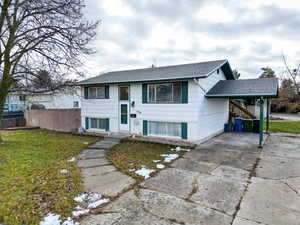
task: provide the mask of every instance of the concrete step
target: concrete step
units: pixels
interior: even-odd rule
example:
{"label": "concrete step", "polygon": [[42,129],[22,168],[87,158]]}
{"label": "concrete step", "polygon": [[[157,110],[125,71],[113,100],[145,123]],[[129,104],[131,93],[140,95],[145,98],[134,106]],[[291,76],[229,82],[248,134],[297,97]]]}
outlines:
{"label": "concrete step", "polygon": [[91,145],[87,148],[94,149],[108,149],[118,144],[120,142],[113,141],[109,141],[105,140],[103,141],[97,142],[92,145]]}

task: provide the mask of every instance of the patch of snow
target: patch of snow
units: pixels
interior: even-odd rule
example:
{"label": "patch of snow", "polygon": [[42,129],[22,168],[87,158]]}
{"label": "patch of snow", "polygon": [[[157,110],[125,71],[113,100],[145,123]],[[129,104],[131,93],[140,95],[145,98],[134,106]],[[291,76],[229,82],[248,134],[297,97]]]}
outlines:
{"label": "patch of snow", "polygon": [[73,156],[72,158],[67,161],[70,162],[75,162],[76,160],[75,156],[74,158]]}
{"label": "patch of snow", "polygon": [[102,195],[100,194],[95,193],[91,193],[87,196],[87,200],[90,202],[96,201],[102,198]]}
{"label": "patch of snow", "polygon": [[60,215],[52,214],[53,213],[48,213],[47,216],[45,216],[43,221],[40,222],[40,225],[60,225],[61,221],[59,218],[60,218]]}
{"label": "patch of snow", "polygon": [[61,169],[60,172],[62,174],[67,174],[68,172],[68,170],[66,169]]}
{"label": "patch of snow", "polygon": [[86,207],[89,209],[91,209],[96,208],[101,205],[109,202],[110,200],[106,198],[107,199],[101,199],[91,203]]}
{"label": "patch of snow", "polygon": [[66,221],[64,221],[62,225],[80,225],[79,222],[74,222],[69,216]]}
{"label": "patch of snow", "polygon": [[185,151],[189,152],[190,150],[191,149],[180,148],[182,147],[178,146],[174,149],[173,148],[170,150],[178,152],[181,151]]}
{"label": "patch of snow", "polygon": [[144,168],[140,169],[134,172],[140,176],[142,176],[146,179],[149,178],[151,173],[155,171],[156,170],[146,169],[148,168]]}
{"label": "patch of snow", "polygon": [[159,169],[164,169],[166,167],[162,164],[158,164],[155,166]]}
{"label": "patch of snow", "polygon": [[165,162],[169,163],[170,162],[175,159],[179,157],[179,155],[177,154],[161,154],[161,156],[165,158],[164,161]]}
{"label": "patch of snow", "polygon": [[72,214],[73,216],[78,217],[82,215],[84,215],[88,213],[89,213],[89,209],[85,209],[81,210],[73,211]]}
{"label": "patch of snow", "polygon": [[154,163],[157,163],[161,161],[162,160],[153,160]]}
{"label": "patch of snow", "polygon": [[129,172],[134,172],[136,170],[134,169],[129,169]]}
{"label": "patch of snow", "polygon": [[85,201],[88,195],[89,194],[86,193],[82,194],[74,198],[74,201],[81,203]]}
{"label": "patch of snow", "polygon": [[88,142],[83,142],[83,144],[88,145],[90,143]]}

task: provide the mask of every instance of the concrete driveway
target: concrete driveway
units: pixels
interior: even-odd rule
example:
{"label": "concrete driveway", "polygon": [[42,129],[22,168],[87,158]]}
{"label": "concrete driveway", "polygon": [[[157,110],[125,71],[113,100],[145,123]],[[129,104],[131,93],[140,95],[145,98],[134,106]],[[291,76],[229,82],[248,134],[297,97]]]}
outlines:
{"label": "concrete driveway", "polygon": [[162,171],[156,176],[149,179],[142,183],[139,188],[126,192],[95,215],[91,215],[83,219],[81,224],[102,225],[168,225],[172,224],[199,225],[300,225],[300,136],[284,134],[274,134],[269,137],[263,150],[257,148],[257,134],[224,134],[203,144],[176,161],[172,164],[172,168],[168,168]]}

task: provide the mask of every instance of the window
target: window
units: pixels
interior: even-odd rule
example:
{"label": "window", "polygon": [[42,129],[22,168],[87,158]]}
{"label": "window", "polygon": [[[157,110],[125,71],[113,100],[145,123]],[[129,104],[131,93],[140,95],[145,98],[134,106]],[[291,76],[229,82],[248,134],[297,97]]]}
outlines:
{"label": "window", "polygon": [[19,98],[20,101],[26,101],[26,96],[24,95],[20,95]]}
{"label": "window", "polygon": [[128,86],[123,86],[125,87],[120,87],[119,91],[120,89],[120,97],[119,95],[121,101],[122,100],[128,100],[129,99]]}
{"label": "window", "polygon": [[89,99],[104,99],[105,97],[105,86],[100,86],[102,87],[89,87],[88,90],[88,95]]}
{"label": "window", "polygon": [[181,100],[181,83],[162,83],[160,84],[149,84],[148,87],[148,94],[149,102],[152,103],[179,103]]}
{"label": "window", "polygon": [[105,121],[106,121],[105,119],[95,118],[90,118],[90,128],[93,129],[104,129],[102,130],[106,129],[106,125]]}
{"label": "window", "polygon": [[76,108],[80,107],[79,106],[79,102],[78,101],[74,101],[73,103],[73,107]]}
{"label": "window", "polygon": [[177,137],[181,137],[181,123],[165,122],[159,122],[149,121],[149,134],[152,135],[166,136]]}

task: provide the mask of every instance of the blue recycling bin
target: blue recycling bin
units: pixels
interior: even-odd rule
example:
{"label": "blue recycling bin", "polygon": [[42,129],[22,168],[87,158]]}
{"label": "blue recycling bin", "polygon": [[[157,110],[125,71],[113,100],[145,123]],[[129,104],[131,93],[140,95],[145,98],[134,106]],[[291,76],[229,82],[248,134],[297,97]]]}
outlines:
{"label": "blue recycling bin", "polygon": [[242,132],[243,128],[242,124],[243,122],[241,121],[244,121],[240,118],[235,118],[235,131],[238,132]]}

